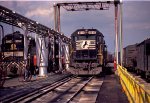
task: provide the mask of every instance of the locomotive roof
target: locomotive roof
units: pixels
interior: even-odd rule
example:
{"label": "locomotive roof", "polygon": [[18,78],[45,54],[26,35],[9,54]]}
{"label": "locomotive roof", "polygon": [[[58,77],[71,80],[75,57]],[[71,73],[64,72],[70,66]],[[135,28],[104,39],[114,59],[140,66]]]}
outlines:
{"label": "locomotive roof", "polygon": [[[79,35],[78,32],[81,31],[96,31],[96,35],[100,35],[100,36],[104,37],[102,33],[96,29],[77,29],[76,31],[71,34],[71,36]],[[87,35],[85,34],[80,34],[83,35]],[[92,35],[93,35],[93,34],[92,33]]]}
{"label": "locomotive roof", "polygon": [[[5,35],[3,39],[6,38],[4,39],[8,38],[12,38],[13,37],[17,39],[18,38],[23,37],[25,36],[18,31],[15,32],[10,34]],[[26,37],[31,39],[29,40],[34,40],[36,39],[29,35]]]}
{"label": "locomotive roof", "polygon": [[15,32],[10,34],[8,34],[4,37],[10,37],[14,35],[15,37],[19,37],[24,35],[22,34],[18,31]]}

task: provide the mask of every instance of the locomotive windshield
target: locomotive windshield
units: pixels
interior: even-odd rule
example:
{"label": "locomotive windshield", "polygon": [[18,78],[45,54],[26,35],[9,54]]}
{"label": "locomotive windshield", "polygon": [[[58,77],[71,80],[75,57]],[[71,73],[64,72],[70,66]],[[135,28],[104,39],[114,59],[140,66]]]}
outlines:
{"label": "locomotive windshield", "polygon": [[93,35],[85,35],[83,36],[84,35],[75,37],[75,41],[78,40],[95,40],[95,36]]}
{"label": "locomotive windshield", "polygon": [[24,48],[23,39],[23,35],[19,35],[15,34],[15,36],[11,34],[12,35],[6,35],[8,36],[4,37],[2,43],[3,41],[2,48],[3,52],[6,51],[16,51],[14,50],[20,51],[21,49],[21,52]]}

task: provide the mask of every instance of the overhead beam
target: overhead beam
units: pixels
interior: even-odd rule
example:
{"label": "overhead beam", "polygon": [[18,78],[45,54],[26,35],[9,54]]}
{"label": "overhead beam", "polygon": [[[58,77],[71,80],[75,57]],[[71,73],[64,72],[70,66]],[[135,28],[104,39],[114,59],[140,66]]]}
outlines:
{"label": "overhead beam", "polygon": [[64,3],[57,3],[56,6],[62,7],[68,11],[77,11],[92,10],[108,10],[111,4],[117,3],[118,5],[119,1],[120,0],[116,0],[114,1],[102,1],[88,2],[78,2]]}

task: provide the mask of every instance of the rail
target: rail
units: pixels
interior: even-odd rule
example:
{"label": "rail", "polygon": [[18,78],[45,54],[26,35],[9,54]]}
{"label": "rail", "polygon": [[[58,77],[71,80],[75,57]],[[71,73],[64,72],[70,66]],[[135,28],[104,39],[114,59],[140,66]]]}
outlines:
{"label": "rail", "polygon": [[69,81],[73,78],[77,78],[74,76],[68,76],[60,80],[55,81],[52,83],[41,86],[43,87],[38,87],[39,83],[37,86],[38,88],[33,89],[35,88],[31,86],[31,88],[34,88],[31,90],[27,90],[26,92],[24,91],[19,91],[15,93],[11,94],[6,97],[5,95],[5,97],[1,99],[2,103],[10,103],[8,102],[15,103],[21,102],[24,103],[29,103],[35,100],[45,94],[56,88],[65,83]]}
{"label": "rail", "polygon": [[79,90],[73,95],[72,95],[70,99],[67,99],[69,100],[65,103],[70,103],[79,93],[84,89],[82,88],[86,88],[84,87],[88,85],[87,84],[94,78],[93,76],[88,80],[86,81],[84,85],[79,89],[81,90]]}
{"label": "rail", "polygon": [[150,103],[150,91],[147,90],[144,86],[145,85],[140,84],[139,81],[137,81],[135,77],[134,77],[129,73],[127,72],[126,68],[122,67],[123,66],[118,65],[118,75],[120,78],[120,82],[124,91],[127,96],[130,103]]}

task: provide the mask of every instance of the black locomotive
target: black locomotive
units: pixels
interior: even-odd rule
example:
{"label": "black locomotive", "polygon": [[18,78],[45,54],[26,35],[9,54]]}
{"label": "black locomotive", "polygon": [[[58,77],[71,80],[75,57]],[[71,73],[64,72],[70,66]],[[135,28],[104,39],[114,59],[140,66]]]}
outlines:
{"label": "black locomotive", "polygon": [[[1,61],[7,69],[7,75],[17,75],[19,71],[17,70],[23,66],[24,60],[24,35],[22,34],[18,31],[17,31],[11,34],[6,35],[2,40],[1,51],[2,55],[1,59],[2,57]],[[34,64],[34,60],[33,58],[36,53],[35,51],[36,43],[35,45],[35,40],[33,38],[29,37],[28,38],[28,42],[29,40],[28,47],[28,51],[27,56],[28,54],[27,58],[28,56],[27,60],[27,64],[29,68],[33,68]]]}
{"label": "black locomotive", "polygon": [[24,44],[24,39],[23,35],[18,32],[14,32],[16,33],[6,35],[2,40],[2,44],[1,47],[2,51],[3,61],[9,62],[10,61],[22,61],[23,59]]}
{"label": "black locomotive", "polygon": [[77,29],[71,36],[71,48],[70,52],[71,56],[70,67],[69,71],[73,74],[82,75],[96,75],[98,74],[102,71],[102,67],[104,67],[106,62],[107,49],[104,38],[103,34],[96,29]]}

